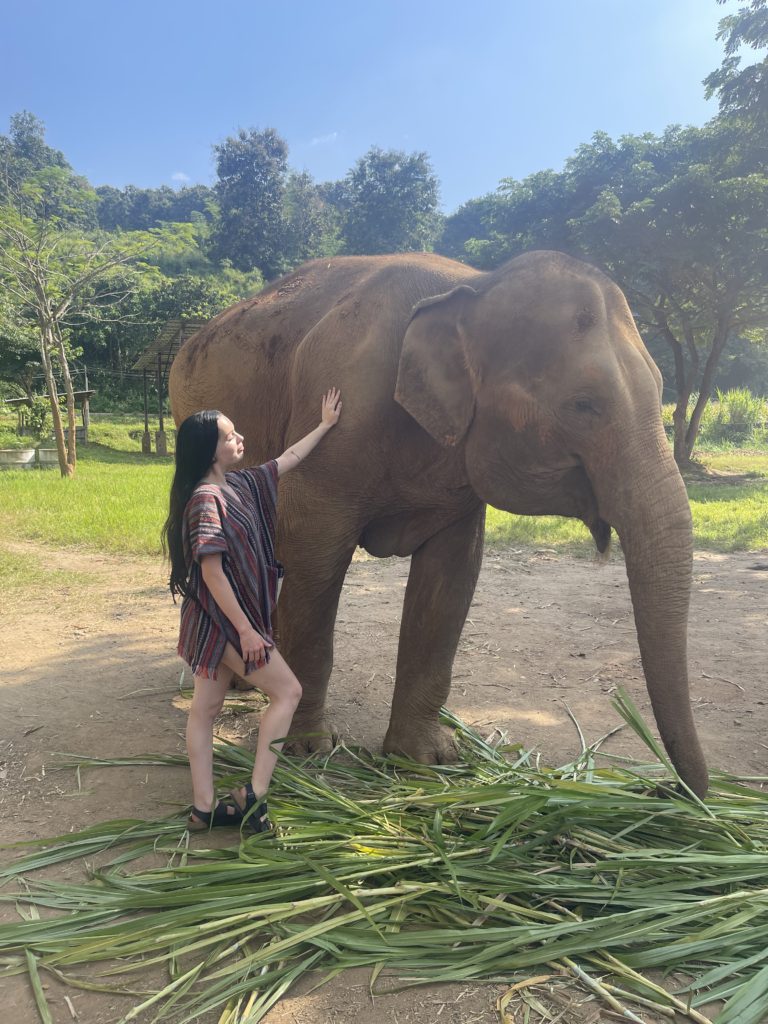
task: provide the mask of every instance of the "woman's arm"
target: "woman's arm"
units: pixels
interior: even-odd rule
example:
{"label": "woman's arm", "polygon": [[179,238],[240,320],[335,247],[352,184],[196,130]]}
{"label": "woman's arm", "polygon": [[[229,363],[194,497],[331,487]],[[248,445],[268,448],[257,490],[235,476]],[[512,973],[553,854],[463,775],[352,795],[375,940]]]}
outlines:
{"label": "woman's arm", "polygon": [[243,662],[254,661],[260,665],[265,659],[266,649],[272,646],[254,629],[240,605],[230,583],[223,570],[221,553],[203,555],[201,559],[201,570],[204,581],[219,608],[229,620],[239,635]]}
{"label": "woman's arm", "polygon": [[290,447],[276,460],[278,477],[297,466],[315,447],[326,433],[338,422],[342,406],[339,389],[333,388],[323,396],[321,408],[321,422],[315,429]]}

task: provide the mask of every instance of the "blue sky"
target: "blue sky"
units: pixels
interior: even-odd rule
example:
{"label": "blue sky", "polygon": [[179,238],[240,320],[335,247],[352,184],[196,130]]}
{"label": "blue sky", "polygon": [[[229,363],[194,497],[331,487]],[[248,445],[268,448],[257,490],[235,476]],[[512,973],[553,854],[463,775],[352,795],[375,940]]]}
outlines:
{"label": "blue sky", "polygon": [[427,152],[441,184],[442,207],[449,213],[466,200],[493,190],[502,177],[521,177],[546,167],[556,168],[597,129],[616,135],[661,130],[670,123],[702,124],[717,111],[714,101],[704,101],[701,79],[721,62],[722,46],[714,39],[718,20],[738,3],[720,6],[713,0],[396,0],[248,0],[187,0],[98,0],[5,0],[0,55],[0,131],[6,132],[10,114],[26,108],[46,122],[48,143],[63,150],[71,164],[95,184],[153,186],[215,181],[212,145],[242,127],[273,127],[289,142],[290,164],[320,180],[339,179],[370,146]]}

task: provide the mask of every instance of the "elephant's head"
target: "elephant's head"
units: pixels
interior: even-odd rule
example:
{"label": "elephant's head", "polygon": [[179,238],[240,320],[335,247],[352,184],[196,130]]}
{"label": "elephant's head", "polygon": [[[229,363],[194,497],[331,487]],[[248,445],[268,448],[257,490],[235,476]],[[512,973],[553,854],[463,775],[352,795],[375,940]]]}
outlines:
{"label": "elephant's head", "polygon": [[606,276],[586,264],[558,253],[538,252],[525,255],[446,294],[423,301],[414,310],[404,338],[395,398],[439,443],[463,449],[468,476],[478,496],[501,509],[523,514],[556,514],[583,519],[603,552],[614,527],[624,550],[643,665],[657,723],[669,754],[685,783],[699,795],[707,791],[707,770],[695,731],[688,694],[686,641],[692,554],[691,518],[686,492],[665,437],[660,414],[660,375],[642,342],[623,294]]}

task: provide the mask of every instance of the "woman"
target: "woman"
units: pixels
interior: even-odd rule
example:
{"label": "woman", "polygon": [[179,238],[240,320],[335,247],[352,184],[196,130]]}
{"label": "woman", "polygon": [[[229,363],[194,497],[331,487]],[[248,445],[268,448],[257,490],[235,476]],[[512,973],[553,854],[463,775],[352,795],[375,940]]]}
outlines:
{"label": "woman", "polygon": [[[171,562],[170,590],[183,597],[178,652],[190,666],[194,676],[194,691],[186,735],[194,799],[187,826],[192,830],[239,825],[245,820],[256,833],[271,829],[265,799],[281,745],[276,741],[286,736],[303,690],[273,642],[271,619],[283,570],[275,555],[277,479],[302,461],[338,421],[341,411],[340,392],[332,388],[322,398],[320,425],[276,459],[251,469],[235,469],[243,461],[243,439],[230,419],[217,410],[206,410],[188,417],[179,427],[176,444],[176,469],[171,488],[169,516],[163,529],[163,542]],[[271,701],[260,722],[252,779],[248,785],[231,793],[232,801],[216,802],[212,772],[214,722],[221,709],[234,672],[262,690]]]}

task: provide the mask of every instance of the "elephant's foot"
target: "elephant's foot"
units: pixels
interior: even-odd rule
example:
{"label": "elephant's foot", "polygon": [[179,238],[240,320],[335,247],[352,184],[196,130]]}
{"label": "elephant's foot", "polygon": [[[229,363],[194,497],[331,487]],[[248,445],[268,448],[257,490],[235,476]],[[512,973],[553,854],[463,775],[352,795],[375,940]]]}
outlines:
{"label": "elephant's foot", "polygon": [[383,746],[384,753],[402,755],[414,761],[425,764],[448,764],[458,761],[458,750],[453,731],[435,721],[417,719],[404,724],[391,724],[386,734]]}
{"label": "elephant's foot", "polygon": [[294,755],[303,756],[313,753],[329,752],[333,749],[337,737],[331,723],[322,712],[318,714],[302,714],[298,710],[292,721],[288,740],[285,745],[286,751]]}
{"label": "elephant's foot", "polygon": [[251,683],[239,675],[233,674],[232,680],[229,687],[238,691],[247,692],[259,689],[256,685]]}

